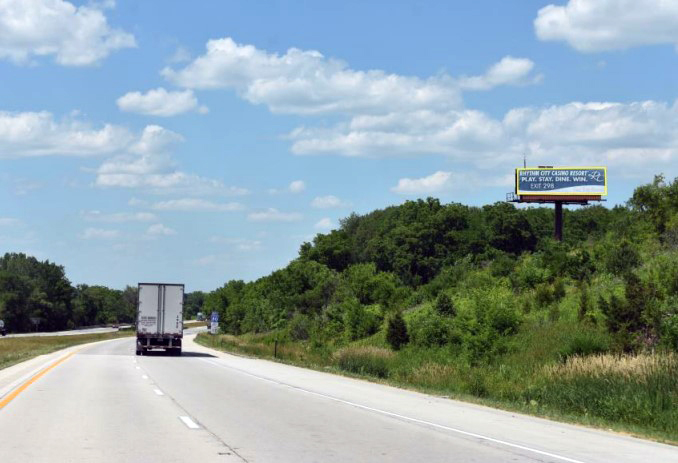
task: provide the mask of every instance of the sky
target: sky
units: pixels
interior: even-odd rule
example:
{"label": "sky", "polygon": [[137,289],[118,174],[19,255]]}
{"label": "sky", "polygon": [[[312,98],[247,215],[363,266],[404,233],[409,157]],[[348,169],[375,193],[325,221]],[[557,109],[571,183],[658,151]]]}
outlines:
{"label": "sky", "polygon": [[117,288],[143,281],[183,282],[189,291],[211,290],[232,279],[254,280],[288,264],[303,242],[339,226],[340,218],[431,196],[447,202],[481,205],[502,201],[513,188],[513,171],[526,160],[528,166],[608,166],[609,185],[606,206],[625,203],[635,188],[663,172],[669,180],[678,175],[678,2],[668,0],[470,1],[366,1],[316,2],[250,1],[135,1],[0,0],[0,252],[22,252],[63,265],[72,284],[101,284]]}

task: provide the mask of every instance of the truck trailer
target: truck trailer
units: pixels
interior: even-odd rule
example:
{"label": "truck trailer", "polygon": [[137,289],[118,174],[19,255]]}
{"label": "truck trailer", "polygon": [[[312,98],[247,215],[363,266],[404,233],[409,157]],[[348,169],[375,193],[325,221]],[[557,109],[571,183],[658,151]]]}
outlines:
{"label": "truck trailer", "polygon": [[138,283],[137,342],[136,355],[144,355],[149,349],[162,349],[174,355],[181,355],[183,331],[184,284],[150,283]]}

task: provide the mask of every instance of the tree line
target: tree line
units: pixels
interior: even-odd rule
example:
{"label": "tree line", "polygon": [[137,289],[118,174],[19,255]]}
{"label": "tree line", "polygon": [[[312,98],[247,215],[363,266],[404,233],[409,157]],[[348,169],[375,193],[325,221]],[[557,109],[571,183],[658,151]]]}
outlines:
{"label": "tree line", "polygon": [[[34,257],[19,253],[6,253],[0,259],[0,319],[4,320],[7,329],[12,332],[53,331],[70,329],[87,326],[135,323],[137,302],[137,287],[127,286],[123,290],[109,288],[105,286],[80,284],[73,286],[66,276],[64,267],[47,260],[40,261]],[[201,310],[204,293],[197,291],[186,294],[185,315],[191,317]]]}

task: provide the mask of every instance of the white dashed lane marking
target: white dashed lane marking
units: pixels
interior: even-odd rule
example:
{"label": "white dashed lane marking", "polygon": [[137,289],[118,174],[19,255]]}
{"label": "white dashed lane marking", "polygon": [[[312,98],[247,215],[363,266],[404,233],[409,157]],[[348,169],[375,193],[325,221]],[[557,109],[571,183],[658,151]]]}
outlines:
{"label": "white dashed lane marking", "polygon": [[198,429],[201,427],[193,421],[190,417],[186,416],[179,416],[180,419],[188,428],[193,429]]}

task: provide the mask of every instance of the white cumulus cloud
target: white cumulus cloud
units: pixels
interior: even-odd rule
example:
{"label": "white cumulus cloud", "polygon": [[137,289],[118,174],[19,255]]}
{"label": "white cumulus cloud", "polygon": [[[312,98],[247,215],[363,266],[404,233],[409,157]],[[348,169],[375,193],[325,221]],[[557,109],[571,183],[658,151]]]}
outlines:
{"label": "white cumulus cloud", "polygon": [[172,147],[183,140],[183,136],[157,125],[149,125],[143,131],[142,135],[132,144],[128,148],[125,154],[118,155],[102,163],[97,170],[95,184],[100,187],[145,188],[157,193],[182,193],[194,195],[211,194],[221,194],[235,196],[245,195],[249,193],[247,189],[231,186],[226,186],[220,181],[203,177],[178,170],[170,154]]}
{"label": "white cumulus cloud", "polygon": [[218,262],[218,256],[214,255],[206,255],[193,261],[193,264],[199,266],[209,266],[214,264]]}
{"label": "white cumulus cloud", "polygon": [[426,177],[411,179],[413,178],[402,178],[398,181],[398,185],[392,188],[393,192],[401,194],[439,193],[452,187],[451,182],[452,172],[438,171],[431,175]]}
{"label": "white cumulus cloud", "polygon": [[127,129],[117,126],[107,124],[100,128],[94,128],[83,122],[70,117],[62,120],[56,120],[52,114],[46,111],[36,112],[16,112],[0,111],[0,158],[43,156],[57,155],[76,156],[92,156],[113,153],[125,148],[134,139],[134,135]]}
{"label": "white cumulus cloud", "polygon": [[459,82],[462,89],[471,90],[488,90],[497,86],[504,85],[525,85],[539,82],[542,78],[542,74],[530,75],[534,67],[534,62],[525,58],[515,58],[510,56],[506,56],[497,63],[491,66],[485,74],[480,76],[466,77],[460,78]]}
{"label": "white cumulus cloud", "polygon": [[314,226],[314,228],[324,230],[329,230],[336,227],[330,218],[321,218]]}
{"label": "white cumulus cloud", "polygon": [[102,9],[93,4],[77,6],[67,1],[59,0],[0,0],[0,58],[5,58],[17,63],[28,63],[33,57],[54,56],[56,63],[67,66],[84,66],[96,64],[108,56],[112,51],[137,46],[133,35],[122,30],[113,28],[109,25]]}
{"label": "white cumulus cloud", "polygon": [[570,163],[576,165],[636,166],[640,168],[673,173],[678,162],[678,100],[671,105],[656,100],[626,103],[606,102],[575,102],[547,107],[524,107],[510,110],[499,120],[484,113],[470,110],[439,113],[428,111],[380,116],[361,116],[353,118],[349,124],[339,124],[332,128],[320,130],[307,129],[295,131],[290,137],[293,141],[292,150],[297,154],[337,154],[347,156],[419,156],[429,154],[443,155],[453,161],[482,168],[512,165],[526,153],[532,163],[546,165]]}
{"label": "white cumulus cloud", "polygon": [[311,203],[312,207],[320,209],[327,209],[347,207],[350,206],[350,203],[343,201],[339,198],[333,195],[328,195],[326,196],[319,196],[314,198]]}
{"label": "white cumulus cloud", "polygon": [[[197,58],[181,69],[165,68],[161,73],[170,81],[185,88],[200,89],[226,88],[234,90],[244,99],[254,104],[265,104],[273,113],[308,114],[339,113],[358,114],[388,113],[394,111],[411,111],[421,109],[447,109],[461,106],[460,81],[448,75],[442,74],[426,78],[399,75],[379,70],[354,70],[342,61],[326,57],[318,51],[291,48],[283,55],[268,52],[249,45],[239,44],[228,37],[208,41],[205,54]],[[488,72],[481,84],[474,84],[474,90],[488,89],[498,85],[527,83],[527,74],[532,70],[533,62],[523,59],[506,57]]]}
{"label": "white cumulus cloud", "polygon": [[228,38],[207,41],[207,52],[179,70],[165,68],[162,73],[171,82],[187,88],[234,88],[241,97],[255,104],[266,104],[273,112],[303,114],[381,110],[385,107],[418,107],[459,102],[458,90],[447,77],[434,77],[427,79],[401,76],[378,70],[364,71],[353,70],[341,61],[324,57],[320,52],[313,50],[307,51],[291,48],[283,55],[268,52],[249,45],[241,45]]}
{"label": "white cumulus cloud", "polygon": [[205,106],[199,106],[197,99],[192,90],[176,91],[168,91],[161,87],[159,88],[150,90],[146,93],[136,92],[130,92],[119,98],[116,102],[119,108],[123,111],[155,116],[168,117],[195,110],[204,113],[209,112]]}
{"label": "white cumulus cloud", "polygon": [[156,215],[148,212],[140,212],[130,213],[126,212],[116,213],[109,213],[107,214],[97,210],[92,210],[88,211],[83,211],[81,214],[84,219],[88,221],[113,223],[134,222],[148,222],[157,220]]}
{"label": "white cumulus cloud", "polygon": [[176,199],[157,202],[152,205],[152,208],[156,210],[171,211],[236,211],[244,209],[243,205],[236,202],[222,203],[218,203],[203,199],[195,198],[182,198],[180,199]]}
{"label": "white cumulus cloud", "polygon": [[260,240],[256,240],[244,238],[231,238],[219,236],[212,236],[209,241],[212,243],[223,243],[231,245],[238,251],[246,252],[257,251],[262,249],[262,243]]}
{"label": "white cumulus cloud", "polygon": [[80,237],[87,240],[94,239],[108,240],[117,238],[120,235],[118,230],[109,229],[91,228],[86,228],[80,236]]}
{"label": "white cumulus cloud", "polygon": [[678,2],[671,0],[570,0],[563,6],[550,4],[540,9],[534,23],[535,31],[538,38],[544,41],[564,41],[577,50],[584,52],[594,52],[623,49],[636,46],[660,44],[670,44],[678,46]]}
{"label": "white cumulus cloud", "polygon": [[477,190],[490,187],[509,187],[513,184],[514,178],[511,168],[507,167],[504,175],[499,174],[495,171],[490,172],[474,171],[458,172],[438,171],[428,176],[419,178],[403,178],[399,179],[398,184],[391,189],[392,192],[402,195],[409,196],[415,196],[437,194],[441,194],[457,190]]}
{"label": "white cumulus cloud", "polygon": [[300,213],[292,212],[282,212],[274,208],[269,208],[262,211],[258,211],[252,212],[247,216],[248,220],[252,221],[263,222],[292,222],[301,220],[302,216]]}
{"label": "white cumulus cloud", "polygon": [[475,156],[475,152],[486,150],[503,142],[503,129],[500,121],[494,120],[482,112],[471,110],[454,110],[443,113],[425,110],[408,113],[392,113],[385,115],[370,115],[356,116],[347,124],[340,124],[328,129],[297,129],[288,136],[293,141],[292,150],[294,154],[337,154],[347,156],[395,156],[428,154],[433,153],[462,158]]}
{"label": "white cumulus cloud", "polygon": [[296,180],[291,182],[288,188],[290,192],[295,193],[300,193],[304,191],[306,187],[305,182],[300,180]]}
{"label": "white cumulus cloud", "polygon": [[148,227],[145,234],[152,236],[167,236],[176,235],[176,231],[160,223],[156,223]]}

